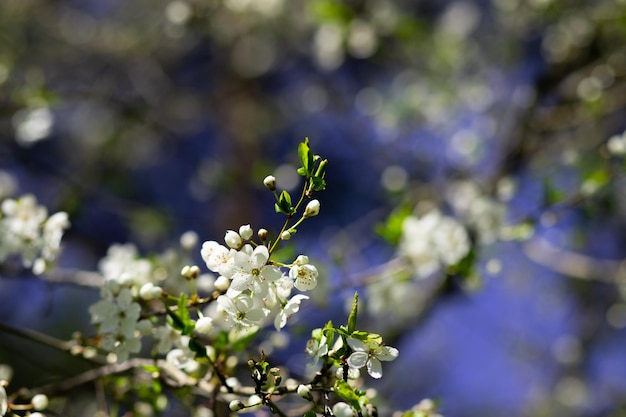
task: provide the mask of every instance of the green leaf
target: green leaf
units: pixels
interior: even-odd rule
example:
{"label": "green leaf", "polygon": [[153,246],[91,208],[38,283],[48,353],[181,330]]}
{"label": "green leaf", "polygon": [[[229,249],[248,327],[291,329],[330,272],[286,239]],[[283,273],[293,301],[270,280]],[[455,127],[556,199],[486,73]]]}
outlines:
{"label": "green leaf", "polygon": [[411,214],[413,209],[412,206],[405,204],[392,211],[384,223],[376,225],[375,230],[377,234],[378,234],[389,243],[393,245],[398,245],[402,232],[403,221]]}
{"label": "green leaf", "polygon": [[295,211],[292,205],[291,195],[285,190],[283,190],[280,195],[277,203],[275,203],[275,209],[277,213],[280,212],[289,215],[293,214]]}
{"label": "green leaf", "polygon": [[544,188],[544,201],[549,205],[553,205],[558,203],[564,200],[566,196],[564,192],[556,188],[553,182],[550,178],[544,178],[543,182]]}
{"label": "green leaf", "polygon": [[166,304],[165,308],[169,318],[170,318],[170,323],[174,329],[181,331],[185,330],[185,324],[183,320],[168,306]]}
{"label": "green leaf", "polygon": [[[308,138],[305,138],[304,142],[300,143],[298,147],[298,153],[300,160],[302,164],[303,171],[307,178],[312,176],[314,167],[314,157],[311,151],[309,146],[309,142]],[[300,170],[298,170],[298,174],[302,175]]]}
{"label": "green leaf", "polygon": [[188,346],[191,351],[196,353],[197,357],[198,357],[202,358],[207,357],[206,349],[204,345],[199,342],[196,338],[191,338],[189,341]]}
{"label": "green leaf", "polygon": [[[313,177],[317,177],[321,179],[325,178],[326,168],[329,160],[325,159],[320,162],[316,171]],[[318,154],[317,156],[316,154],[315,159],[316,160],[321,159]]]}
{"label": "green leaf", "polygon": [[188,303],[188,298],[185,294],[181,294],[178,301],[178,309],[177,314],[183,324],[183,328],[179,330],[181,330],[182,335],[189,335],[193,333],[195,326],[193,322],[191,321],[190,316],[187,305]]}
{"label": "green leaf", "polygon": [[354,296],[351,310],[348,319],[348,333],[350,334],[354,332],[356,328],[357,315],[358,309],[358,292],[355,292]]}
{"label": "green leaf", "polygon": [[320,191],[325,190],[326,186],[326,181],[322,178],[315,176],[311,178],[312,190],[315,191]]}
{"label": "green leaf", "polygon": [[349,403],[359,412],[361,408],[359,401],[359,397],[350,386],[346,381],[340,379],[335,382],[334,390],[336,394],[345,401]]}
{"label": "green leaf", "polygon": [[218,335],[214,342],[213,341],[213,346],[217,351],[221,351],[226,349],[229,344],[229,335],[228,331],[224,330],[222,330]]}

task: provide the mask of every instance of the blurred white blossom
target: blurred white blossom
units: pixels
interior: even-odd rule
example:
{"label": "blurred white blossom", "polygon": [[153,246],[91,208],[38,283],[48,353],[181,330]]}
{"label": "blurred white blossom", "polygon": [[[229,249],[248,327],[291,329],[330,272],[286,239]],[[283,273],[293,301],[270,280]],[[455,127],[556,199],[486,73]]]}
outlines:
{"label": "blurred white blossom", "polygon": [[399,253],[409,259],[415,268],[417,275],[421,277],[429,275],[435,272],[442,266],[454,265],[469,253],[470,247],[470,241],[466,230],[461,224],[451,217],[442,215],[439,211],[434,210],[421,217],[409,216],[403,222],[401,239],[399,245]]}
{"label": "blurred white blossom", "polygon": [[0,262],[12,255],[22,255],[23,266],[31,268],[38,274],[43,273],[48,265],[54,262],[59,255],[63,233],[69,226],[68,215],[64,212],[58,212],[49,217],[47,209],[37,204],[36,198],[30,194],[17,199],[5,199],[0,207]]}

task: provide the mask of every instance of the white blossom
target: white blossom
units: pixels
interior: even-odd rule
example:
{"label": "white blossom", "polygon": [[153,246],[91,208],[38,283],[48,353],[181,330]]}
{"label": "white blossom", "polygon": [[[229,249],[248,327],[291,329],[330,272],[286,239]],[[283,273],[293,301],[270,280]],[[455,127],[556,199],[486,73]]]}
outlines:
{"label": "white blossom", "polygon": [[305,351],[315,359],[313,365],[316,365],[319,359],[324,356],[328,355],[329,350],[328,347],[328,341],[325,335],[322,334],[319,339],[314,337],[308,340],[305,347]]}
{"label": "white blossom", "polygon": [[267,264],[269,257],[269,250],[264,246],[259,246],[253,249],[250,245],[245,245],[241,251],[234,253],[234,260],[233,273],[231,277],[232,281],[229,290],[240,291],[251,290],[255,296],[262,298],[266,296],[268,292],[268,284],[277,280],[283,275],[277,267]]}
{"label": "white blossom", "polygon": [[146,283],[151,281],[152,267],[149,261],[139,258],[137,248],[132,244],[115,244],[108,248],[107,256],[99,262],[99,268],[106,280],[110,280],[117,281],[125,285],[135,285],[139,287]]}
{"label": "white blossom", "polygon": [[382,378],[382,368],[381,361],[390,361],[396,359],[399,353],[397,349],[392,347],[382,345],[372,342],[365,343],[358,339],[350,337],[346,339],[352,351],[347,360],[348,367],[359,369],[366,365],[368,372],[373,378]]}
{"label": "white blossom", "polygon": [[258,325],[269,314],[269,310],[266,308],[257,306],[252,298],[246,294],[241,294],[234,298],[223,295],[218,297],[217,300],[218,305],[222,312],[225,313],[227,320],[232,322],[239,326],[248,327]]}
{"label": "white blossom", "polygon": [[135,334],[140,316],[141,308],[139,304],[134,301],[129,287],[120,285],[115,281],[106,281],[101,291],[102,299],[90,307],[89,311],[92,317],[92,323],[99,325],[99,330],[102,335],[101,348],[115,353],[120,363],[126,360],[130,353],[138,353],[141,347],[140,338]]}
{"label": "white blossom", "polygon": [[432,274],[442,266],[454,265],[470,252],[470,240],[464,227],[453,218],[443,215],[438,211],[434,210],[421,217],[409,216],[403,222],[401,239],[399,245],[399,253],[409,259],[415,268],[418,276],[426,276]]}
{"label": "white blossom", "polygon": [[302,265],[294,264],[290,269],[289,273],[289,277],[295,280],[294,286],[301,291],[306,291],[314,289],[317,285],[318,272],[315,266],[310,264],[306,264]]}
{"label": "white blossom", "polygon": [[300,305],[302,301],[309,298],[308,296],[301,294],[297,294],[290,299],[283,307],[277,315],[274,322],[275,328],[280,331],[286,324],[288,318],[299,311]]}
{"label": "white blossom", "polygon": [[191,374],[195,372],[199,369],[200,365],[197,361],[194,360],[194,353],[187,348],[175,348],[168,352],[166,356],[166,361],[178,368],[189,374]]}
{"label": "white blossom", "polygon": [[38,274],[43,272],[48,264],[54,262],[60,251],[60,245],[64,230],[69,227],[68,215],[64,212],[56,213],[49,217],[47,209],[37,203],[36,197],[30,195],[26,195],[18,199],[5,199],[0,206],[0,262],[12,255],[21,255],[23,265],[28,268],[32,267],[34,272]]}
{"label": "white blossom", "polygon": [[225,247],[214,241],[208,241],[203,243],[201,250],[201,255],[207,266],[210,270],[228,278],[230,278],[232,274],[232,269],[234,250]]}

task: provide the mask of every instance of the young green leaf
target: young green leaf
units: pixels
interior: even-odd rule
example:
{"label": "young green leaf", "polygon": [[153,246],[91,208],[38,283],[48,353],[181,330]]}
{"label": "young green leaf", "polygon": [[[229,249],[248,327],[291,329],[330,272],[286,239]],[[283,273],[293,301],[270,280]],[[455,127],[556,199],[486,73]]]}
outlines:
{"label": "young green leaf", "polygon": [[355,331],[356,327],[357,314],[358,308],[358,292],[355,292],[352,306],[348,319],[348,333],[350,334]]}
{"label": "young green leaf", "polygon": [[188,346],[191,351],[196,353],[197,357],[203,358],[207,357],[206,349],[204,345],[203,345],[195,338],[191,338],[189,341]]}
{"label": "young green leaf", "polygon": [[166,305],[165,307],[169,318],[170,318],[170,323],[174,329],[181,331],[183,331],[185,327],[185,323],[184,322],[170,307]]}
{"label": "young green leaf", "polygon": [[295,210],[292,205],[292,202],[290,194],[287,191],[283,190],[280,195],[277,203],[275,203],[275,209],[277,213],[280,212],[284,214],[289,215],[294,214]]}
{"label": "young green leaf", "polygon": [[298,174],[308,177],[312,176],[314,167],[314,158],[313,154],[310,149],[309,142],[308,138],[305,138],[304,142],[300,143],[298,147],[298,153],[300,160],[302,164],[302,169],[298,169]]}
{"label": "young green leaf", "polygon": [[362,410],[359,401],[359,397],[352,388],[347,382],[340,379],[338,379],[335,383],[334,389],[336,394],[345,401],[354,407],[358,411]]}

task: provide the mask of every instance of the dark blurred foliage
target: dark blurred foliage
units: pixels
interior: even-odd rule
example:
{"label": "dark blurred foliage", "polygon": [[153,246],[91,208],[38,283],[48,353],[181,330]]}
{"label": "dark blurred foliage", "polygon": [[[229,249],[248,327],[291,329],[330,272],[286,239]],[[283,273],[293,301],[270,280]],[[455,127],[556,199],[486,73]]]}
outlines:
{"label": "dark blurred foliage", "polygon": [[[328,190],[321,194],[322,214],[299,231],[301,249],[328,263],[329,280],[337,286],[354,274],[387,261],[394,253],[372,230],[395,207],[430,200],[445,206],[445,192],[459,179],[474,181],[488,195],[495,195],[503,180],[514,182],[515,191],[507,206],[511,223],[527,221],[535,226],[535,240],[491,245],[476,262],[485,276],[480,290],[468,293],[457,286],[430,304],[429,312],[394,334],[402,357],[387,370],[380,392],[397,407],[409,407],[424,396],[441,397],[444,414],[459,416],[601,416],[619,409],[626,400],[626,311],[623,269],[626,203],[623,160],[608,153],[605,141],[626,129],[626,2],[614,0],[498,0],[432,1],[142,0],[2,0],[0,12],[0,168],[17,178],[18,194],[33,193],[51,209],[68,211],[72,222],[60,266],[93,270],[111,243],[133,241],[146,253],[168,247],[186,230],[197,230],[202,240],[220,239],[224,231],[249,222],[255,227],[279,227],[270,196],[262,186],[264,176],[275,171],[281,188],[293,181],[288,164],[296,166],[296,145],[307,135],[315,152],[329,159]],[[44,329],[50,298],[84,304],[97,296],[55,287],[24,276],[21,288],[12,275],[2,287],[2,312],[9,321]],[[68,338],[71,325],[88,329],[87,316],[71,323],[65,308],[54,306],[57,335]],[[16,355],[15,339],[2,338],[1,350],[9,359]],[[499,258],[501,267],[489,270],[489,259]]]}

